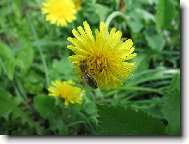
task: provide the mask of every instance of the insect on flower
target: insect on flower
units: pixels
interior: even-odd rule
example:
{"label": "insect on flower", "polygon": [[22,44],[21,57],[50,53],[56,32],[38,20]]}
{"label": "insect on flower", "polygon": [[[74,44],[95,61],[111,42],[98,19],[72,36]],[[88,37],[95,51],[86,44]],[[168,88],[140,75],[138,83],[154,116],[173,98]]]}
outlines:
{"label": "insect on flower", "polygon": [[80,69],[82,73],[82,79],[91,87],[95,89],[98,87],[97,84],[96,80],[89,74],[87,70],[88,68],[86,62],[86,60],[82,60],[84,61],[81,61]]}
{"label": "insect on flower", "polygon": [[72,31],[74,38],[70,37],[66,38],[73,44],[68,45],[67,48],[73,51],[75,55],[69,56],[69,57],[76,71],[85,82],[92,87],[95,88],[97,87],[101,89],[106,89],[115,88],[122,85],[122,80],[127,78],[131,75],[133,75],[133,69],[136,67],[134,62],[127,61],[133,58],[138,54],[134,53],[135,48],[131,39],[128,39],[125,41],[122,40],[122,32],[113,27],[109,32],[104,22],[100,22],[99,29],[95,29],[95,35],[94,35],[87,21],[83,22],[84,27],[78,26],[77,29],[73,29]]}

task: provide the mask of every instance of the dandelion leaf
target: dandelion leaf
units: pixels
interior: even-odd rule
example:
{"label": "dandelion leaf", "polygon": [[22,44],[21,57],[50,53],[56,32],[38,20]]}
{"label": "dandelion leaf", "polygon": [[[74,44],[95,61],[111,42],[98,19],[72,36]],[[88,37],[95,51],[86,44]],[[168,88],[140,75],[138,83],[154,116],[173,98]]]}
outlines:
{"label": "dandelion leaf", "polygon": [[55,99],[52,97],[45,95],[39,95],[35,97],[34,100],[34,105],[35,109],[39,112],[41,116],[45,117],[45,118],[53,116],[55,113],[54,114],[55,104]]}
{"label": "dandelion leaf", "polygon": [[158,119],[151,116],[146,113],[141,111],[137,111],[133,109],[129,108],[125,109],[124,107],[118,106],[117,107],[113,106],[109,106],[105,105],[107,106],[98,106],[98,111],[99,119],[98,117],[100,131],[100,135],[118,135],[137,136],[148,136],[153,135],[155,136],[164,134],[164,127],[162,122]]}
{"label": "dandelion leaf", "polygon": [[[20,97],[15,97],[13,96],[7,91],[2,88],[0,88],[0,118],[5,118],[8,123],[10,118],[16,120],[20,119],[19,120],[22,124],[26,124],[27,123],[31,128],[35,127],[36,131],[36,133],[41,134],[42,132],[42,130],[39,124],[35,122],[31,119],[30,112],[22,109],[22,107],[18,106],[21,104],[22,100],[21,101]],[[13,117],[10,117],[10,113],[11,115]]]}
{"label": "dandelion leaf", "polygon": [[175,7],[172,1],[170,0],[159,0],[159,2],[156,7],[156,16],[155,14],[156,20],[156,25],[158,30],[166,29],[172,27],[172,21],[175,16]]}
{"label": "dandelion leaf", "polygon": [[0,88],[0,108],[1,106],[0,111],[0,117],[4,117],[4,118],[8,119],[9,115],[17,105],[15,99],[12,98],[11,94],[2,88]]}
{"label": "dandelion leaf", "polygon": [[164,115],[165,119],[167,119],[168,123],[168,126],[166,128],[166,133],[169,135],[179,135],[181,134],[180,127],[181,127],[180,120],[181,116],[180,118],[180,75],[175,75],[175,78],[174,76],[171,84],[169,90],[165,92],[165,96],[163,105],[162,106],[162,111]]}

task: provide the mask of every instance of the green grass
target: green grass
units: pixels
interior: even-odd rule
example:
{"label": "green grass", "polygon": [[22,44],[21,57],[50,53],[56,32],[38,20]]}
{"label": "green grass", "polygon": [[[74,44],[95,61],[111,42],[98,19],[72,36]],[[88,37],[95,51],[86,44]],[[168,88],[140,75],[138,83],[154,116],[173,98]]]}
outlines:
{"label": "green grass", "polygon": [[[0,3],[0,103],[0,134],[17,135],[180,135],[180,34],[180,9],[179,1],[149,0],[124,0],[126,4],[126,10],[115,17],[110,21],[112,12],[119,11],[119,0],[83,0],[80,10],[75,21],[67,26],[63,28],[52,25],[45,21],[45,17],[41,13],[41,0],[30,1],[26,0],[1,0]],[[131,38],[134,42],[135,47],[138,55],[134,60],[137,66],[134,72],[134,75],[123,81],[124,85],[116,89],[106,90],[93,90],[80,82],[73,68],[71,63],[67,58],[72,52],[65,47],[68,45],[67,37],[72,36],[72,29],[82,25],[83,21],[87,20],[93,30],[98,27],[100,21],[105,21],[109,17],[109,29],[115,27],[123,32],[123,38]],[[71,80],[76,81],[77,85],[85,89],[84,101],[82,105],[71,105],[66,108],[61,100],[47,96],[47,91],[50,81],[55,80]],[[146,127],[149,121],[156,128],[160,126],[157,132],[152,131],[150,127]],[[111,125],[114,121],[117,126],[113,132],[111,129]],[[136,125],[140,124],[141,129]],[[117,119],[113,119],[116,114]],[[140,122],[142,116],[143,123]]]}

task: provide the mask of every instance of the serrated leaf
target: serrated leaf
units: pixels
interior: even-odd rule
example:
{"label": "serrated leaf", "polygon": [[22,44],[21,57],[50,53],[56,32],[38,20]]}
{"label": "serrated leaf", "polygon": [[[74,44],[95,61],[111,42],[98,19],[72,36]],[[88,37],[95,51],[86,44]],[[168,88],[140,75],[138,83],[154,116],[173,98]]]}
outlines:
{"label": "serrated leaf", "polygon": [[174,76],[170,86],[168,90],[165,93],[164,103],[163,103],[162,107],[162,111],[164,115],[164,116],[168,121],[168,125],[166,129],[166,133],[170,135],[180,135],[180,126],[181,128],[180,119],[180,76],[179,74]]}
{"label": "serrated leaf", "polygon": [[159,135],[163,135],[164,133],[164,127],[162,123],[159,119],[155,118],[154,118],[146,113],[145,113],[141,111],[135,111],[134,109],[128,108],[126,109],[122,107],[118,106],[119,107],[109,106],[100,106],[98,107],[98,111],[99,119],[98,117],[100,132],[100,134],[105,135],[119,135],[138,136],[144,135],[146,136]]}
{"label": "serrated leaf", "polygon": [[55,99],[52,97],[45,95],[39,95],[35,97],[34,100],[34,106],[35,108],[41,115],[42,116],[46,118],[48,117],[52,117],[53,114],[54,116],[55,106]]}
{"label": "serrated leaf", "polygon": [[159,2],[156,7],[156,16],[155,14],[156,21],[156,25],[158,30],[167,29],[165,28],[169,28],[173,25],[171,25],[172,21],[175,16],[175,7],[173,3],[171,2],[173,1],[167,0],[159,0]]}
{"label": "serrated leaf", "polygon": [[166,128],[166,133],[169,135],[180,135],[180,125],[181,127],[180,122],[180,91],[177,89],[173,90],[172,90],[166,93],[166,96],[164,101],[165,101],[163,105],[162,110],[166,119],[168,120],[168,126]]}

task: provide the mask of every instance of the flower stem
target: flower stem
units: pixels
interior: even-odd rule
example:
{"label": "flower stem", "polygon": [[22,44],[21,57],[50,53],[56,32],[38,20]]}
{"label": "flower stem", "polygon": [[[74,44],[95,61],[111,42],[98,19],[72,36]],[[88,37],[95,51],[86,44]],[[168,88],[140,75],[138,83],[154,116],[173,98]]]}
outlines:
{"label": "flower stem", "polygon": [[[50,82],[49,81],[49,77],[47,65],[44,54],[42,50],[40,45],[37,45],[38,50],[42,61],[45,73],[46,83],[47,86],[49,86]],[[38,37],[36,31],[33,26],[31,20],[30,20],[28,15],[27,14],[27,18],[32,31],[34,37],[36,42],[38,41]]]}
{"label": "flower stem", "polygon": [[120,16],[121,16],[125,19],[127,19],[127,18],[122,12],[118,11],[115,11],[111,13],[106,20],[105,25],[106,23],[106,25],[108,29],[111,22],[115,17]]}
{"label": "flower stem", "polygon": [[38,50],[40,54],[42,62],[44,67],[45,73],[46,83],[48,87],[50,84],[49,79],[48,70],[45,58],[42,50],[40,46],[38,46]]}

